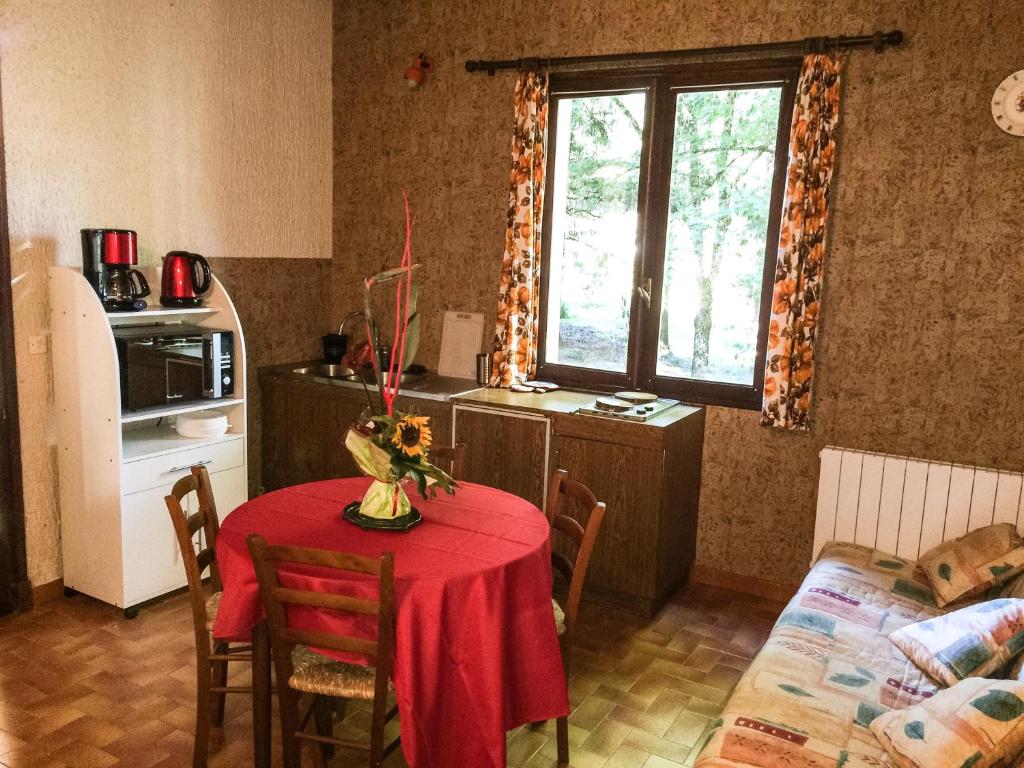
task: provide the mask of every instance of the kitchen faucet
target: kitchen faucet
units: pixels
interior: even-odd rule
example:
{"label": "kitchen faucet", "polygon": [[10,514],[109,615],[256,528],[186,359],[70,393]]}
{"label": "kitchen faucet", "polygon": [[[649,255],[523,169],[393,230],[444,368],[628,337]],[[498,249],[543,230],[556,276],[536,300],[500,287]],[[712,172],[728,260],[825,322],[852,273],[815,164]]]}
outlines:
{"label": "kitchen faucet", "polygon": [[346,325],[355,318],[360,317],[365,319],[366,316],[364,312],[358,310],[349,313],[342,321],[338,333],[339,335],[343,335]]}
{"label": "kitchen faucet", "polygon": [[[368,353],[364,356],[362,355],[357,359],[354,355],[355,344],[348,344],[348,355],[349,365],[353,368],[358,368],[362,365],[368,365],[372,358]],[[357,310],[349,313],[340,323],[338,334],[343,336],[345,329],[350,322],[358,318],[362,318],[365,322],[367,318],[366,312]],[[367,347],[371,343],[369,332],[366,336]]]}

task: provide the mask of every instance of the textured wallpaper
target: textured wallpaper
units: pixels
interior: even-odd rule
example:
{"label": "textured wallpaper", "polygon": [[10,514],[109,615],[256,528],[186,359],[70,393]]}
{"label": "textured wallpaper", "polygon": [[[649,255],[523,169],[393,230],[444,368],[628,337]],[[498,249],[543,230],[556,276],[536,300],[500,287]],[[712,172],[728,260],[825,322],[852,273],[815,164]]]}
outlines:
{"label": "textured wallpaper", "polygon": [[[52,264],[81,265],[80,227],[136,228],[143,263],[153,263],[169,250],[180,248],[202,253],[223,266],[229,291],[237,286],[263,297],[258,307],[277,319],[266,323],[251,298],[236,296],[243,319],[249,311],[256,334],[248,339],[253,364],[274,361],[271,352],[296,337],[294,348],[307,354],[312,347],[303,319],[313,309],[326,310],[325,285],[317,268],[331,256],[331,147],[330,78],[331,10],[328,0],[93,0],[77,3],[48,0],[7,0],[0,4],[0,59],[15,310],[15,326],[30,580],[37,585],[61,576],[49,357],[28,354],[29,337],[48,332],[45,269]],[[286,259],[293,269],[268,268],[266,259]],[[271,281],[286,273],[290,280],[276,285]],[[238,264],[252,259],[250,270]]]}
{"label": "textured wallpaper", "polygon": [[[337,314],[358,305],[357,280],[398,255],[402,240],[400,188],[408,188],[418,220],[413,255],[424,264],[421,309],[425,316],[421,362],[436,366],[441,316],[449,308],[494,314],[506,211],[513,73],[467,75],[464,59],[586,54],[735,44],[903,28],[909,41],[900,49],[879,56],[868,50],[852,52],[846,71],[831,245],[827,257],[813,431],[806,435],[762,429],[755,412],[711,407],[708,411],[697,561],[705,565],[782,584],[798,582],[810,561],[819,449],[830,444],[1010,469],[1024,470],[1024,249],[1020,221],[1020,192],[1024,169],[1024,141],[999,132],[988,113],[992,90],[1008,73],[1023,67],[1024,20],[1017,0],[974,3],[946,1],[729,2],[602,0],[420,3],[409,0],[380,4],[365,0],[335,3],[334,92],[335,147],[334,294]],[[424,88],[409,92],[401,73],[419,50],[432,56],[437,66]]]}

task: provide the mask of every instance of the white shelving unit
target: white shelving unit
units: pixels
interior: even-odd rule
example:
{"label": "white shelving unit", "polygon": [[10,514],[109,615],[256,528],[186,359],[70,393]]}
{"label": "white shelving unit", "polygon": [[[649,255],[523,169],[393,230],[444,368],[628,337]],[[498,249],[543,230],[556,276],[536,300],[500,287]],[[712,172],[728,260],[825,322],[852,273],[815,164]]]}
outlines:
{"label": "white shelving unit", "polygon": [[[207,306],[196,308],[170,308],[156,307],[149,307],[145,310],[137,312],[111,313],[107,315],[110,326],[123,326],[149,324],[153,323],[182,322],[194,323],[202,316],[213,314],[218,310]],[[150,296],[148,300],[154,301],[158,300]]]}
{"label": "white shelving unit", "polygon": [[228,406],[238,405],[244,403],[244,398],[224,398],[219,400],[199,403],[191,403],[184,405],[175,405],[154,407],[135,410],[120,416],[120,422],[124,424],[135,423],[156,419],[215,408],[222,409]]}
{"label": "white shelving unit", "polygon": [[[138,313],[106,313],[91,286],[78,270],[54,266],[49,272],[54,389],[57,416],[57,451],[65,589],[78,591],[124,609],[126,616],[134,617],[138,605],[187,584],[177,543],[164,500],[174,482],[196,464],[207,465],[221,518],[247,499],[246,414],[246,362],[244,337],[231,299],[216,278],[202,308],[162,309],[156,296],[146,298],[157,306]],[[185,324],[233,331],[236,391],[234,397],[122,413],[118,364],[112,326],[149,324]],[[215,408],[228,413],[229,433],[213,439],[189,439],[178,436],[170,422],[176,415]],[[142,269],[151,286],[160,286],[160,267]]]}

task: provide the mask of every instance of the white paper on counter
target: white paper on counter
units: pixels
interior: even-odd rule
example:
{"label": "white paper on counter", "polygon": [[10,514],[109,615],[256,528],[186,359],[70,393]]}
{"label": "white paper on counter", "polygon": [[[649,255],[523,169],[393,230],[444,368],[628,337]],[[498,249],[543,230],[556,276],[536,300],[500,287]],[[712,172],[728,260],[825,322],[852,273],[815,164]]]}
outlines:
{"label": "white paper on counter", "polygon": [[446,311],[444,316],[438,374],[442,376],[476,379],[476,356],[481,350],[484,325],[484,314]]}

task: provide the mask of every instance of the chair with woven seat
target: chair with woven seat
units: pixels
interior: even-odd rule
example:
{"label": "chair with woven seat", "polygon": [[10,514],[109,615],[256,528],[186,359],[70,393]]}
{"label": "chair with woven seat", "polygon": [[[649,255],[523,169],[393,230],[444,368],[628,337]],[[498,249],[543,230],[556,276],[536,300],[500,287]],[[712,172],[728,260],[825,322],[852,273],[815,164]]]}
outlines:
{"label": "chair with woven seat", "polygon": [[[269,544],[255,533],[247,538],[270,630],[277,679],[282,735],[284,768],[300,768],[302,741],[322,746],[313,752],[320,761],[334,746],[368,752],[370,768],[379,768],[400,743],[398,738],[384,746],[384,727],[397,713],[397,705],[387,709],[394,631],[394,557],[391,552],[374,559],[340,552]],[[341,583],[359,573],[376,577],[377,599],[284,586],[280,577],[283,570],[294,576],[311,567],[315,569],[319,579],[325,570],[334,571]],[[373,702],[369,747],[362,743],[334,737],[323,714],[329,713],[331,700],[361,699]],[[293,610],[317,609],[334,615],[369,616],[376,618],[376,639],[298,628],[288,621]],[[337,661],[310,648],[360,655],[373,661],[374,666]],[[311,719],[317,725],[316,733],[306,732]],[[310,694],[303,712],[303,694]]]}
{"label": "chair with woven seat", "polygon": [[[566,535],[575,551],[575,557],[571,558],[555,550],[552,542],[552,565],[568,582],[568,591],[564,609],[553,597],[552,604],[567,681],[569,676],[571,650],[582,592],[594,547],[601,527],[606,508],[583,483],[569,478],[567,471],[559,469],[553,473],[547,501],[546,513],[551,527],[553,540],[556,531]],[[558,718],[556,725],[557,758],[560,765],[568,765],[568,718]],[[580,509],[588,513],[584,525],[575,518],[563,512],[563,502],[566,498],[575,501]]]}
{"label": "chair with woven seat", "polygon": [[[212,631],[220,602],[222,586],[215,556],[215,547],[220,525],[208,472],[204,466],[193,466],[188,475],[178,480],[165,500],[176,535],[186,573],[194,628],[197,659],[197,696],[193,754],[193,768],[206,768],[211,727],[223,726],[226,693],[251,693],[251,686],[227,686],[228,663],[252,661],[251,645],[236,645],[212,639]],[[186,513],[183,503],[192,492],[196,496],[198,511],[192,514]],[[208,568],[211,593],[207,595],[201,574]],[[194,537],[202,530],[202,548],[197,551]]]}
{"label": "chair with woven seat", "polygon": [[457,480],[462,477],[464,456],[466,444],[462,442],[458,442],[451,446],[432,445],[429,450],[429,458],[432,463],[446,471],[453,479]]}

